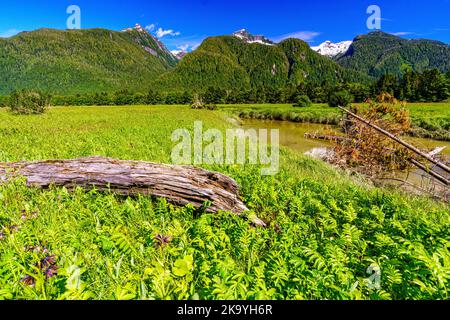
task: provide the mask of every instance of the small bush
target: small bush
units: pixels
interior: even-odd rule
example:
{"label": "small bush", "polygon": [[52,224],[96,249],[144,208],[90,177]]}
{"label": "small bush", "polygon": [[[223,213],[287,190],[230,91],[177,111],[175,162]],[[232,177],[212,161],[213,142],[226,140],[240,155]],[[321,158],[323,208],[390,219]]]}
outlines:
{"label": "small bush", "polygon": [[207,110],[211,110],[213,111],[218,109],[216,105],[212,104],[208,104],[210,105],[206,105],[205,107]]}
{"label": "small bush", "polygon": [[353,100],[353,96],[348,92],[349,91],[343,90],[331,94],[328,101],[328,105],[331,107],[336,108],[339,106],[344,107],[348,107]]}
{"label": "small bush", "polygon": [[312,106],[312,102],[311,101],[307,95],[299,95],[295,97],[295,102],[294,107],[308,107]]}
{"label": "small bush", "polygon": [[50,104],[51,97],[48,95],[40,92],[34,91],[29,91],[23,90],[21,91],[17,91],[11,94],[8,105],[12,113],[19,114],[40,114],[44,113],[46,109]]}
{"label": "small bush", "polygon": [[8,97],[2,96],[0,96],[0,108],[5,107],[7,107],[8,103]]}
{"label": "small bush", "polygon": [[191,109],[203,109],[205,106],[202,100],[197,93],[193,96],[193,100],[191,105]]}

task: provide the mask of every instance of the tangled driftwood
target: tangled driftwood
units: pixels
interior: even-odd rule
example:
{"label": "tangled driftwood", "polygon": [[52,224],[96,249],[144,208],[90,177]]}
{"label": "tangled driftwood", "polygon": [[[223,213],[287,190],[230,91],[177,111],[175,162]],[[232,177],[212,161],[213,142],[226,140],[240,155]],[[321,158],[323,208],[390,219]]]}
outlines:
{"label": "tangled driftwood", "polygon": [[[170,203],[183,206],[191,203],[196,209],[204,208],[205,212],[215,213],[222,210],[240,214],[248,210],[238,195],[239,187],[233,179],[221,174],[190,166],[181,166],[158,164],[139,161],[126,161],[100,157],[90,157],[70,160],[54,160],[30,162],[0,163],[0,183],[5,182],[16,176],[22,176],[26,178],[28,185],[43,188],[47,188],[52,185],[72,189],[76,187],[87,189],[109,190],[122,195],[135,195],[140,194],[166,198]],[[254,222],[258,224],[264,223],[255,217]],[[205,202],[210,202],[210,206],[204,207]]]}

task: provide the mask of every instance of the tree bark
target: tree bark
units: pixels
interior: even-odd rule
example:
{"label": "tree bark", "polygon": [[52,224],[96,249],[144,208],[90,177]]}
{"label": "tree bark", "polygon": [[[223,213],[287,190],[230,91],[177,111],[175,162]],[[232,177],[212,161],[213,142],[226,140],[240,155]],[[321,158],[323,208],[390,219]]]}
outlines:
{"label": "tree bark", "polygon": [[[248,210],[240,198],[238,193],[239,187],[233,179],[221,174],[190,166],[181,166],[158,164],[139,161],[126,161],[100,157],[91,157],[70,160],[54,160],[30,162],[0,163],[0,184],[8,181],[17,176],[26,177],[27,185],[45,189],[51,186],[64,187],[71,189],[78,187],[85,189],[109,190],[122,195],[136,195],[140,194],[165,198],[171,203],[182,206],[192,204],[196,209],[203,210],[203,204],[208,201],[212,204],[206,208],[204,212],[215,213],[222,210],[240,214]],[[256,218],[255,223],[261,224],[260,220]]]}

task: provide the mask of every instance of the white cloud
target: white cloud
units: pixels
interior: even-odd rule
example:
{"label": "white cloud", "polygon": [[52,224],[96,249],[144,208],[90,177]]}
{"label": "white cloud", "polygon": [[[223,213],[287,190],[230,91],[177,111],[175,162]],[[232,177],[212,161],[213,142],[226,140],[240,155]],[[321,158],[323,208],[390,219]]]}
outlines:
{"label": "white cloud", "polygon": [[173,29],[163,30],[162,28],[158,28],[158,30],[156,30],[156,35],[158,38],[162,38],[167,35],[174,36],[178,36],[182,33],[171,30]]}
{"label": "white cloud", "polygon": [[151,24],[149,25],[148,25],[144,28],[148,31],[151,32],[155,30],[156,29],[156,25],[155,24]]}
{"label": "white cloud", "polygon": [[178,45],[176,46],[176,50],[171,50],[172,54],[176,55],[182,52],[191,52],[197,48],[199,46],[196,44],[193,45],[189,44],[185,44],[181,45]]}
{"label": "white cloud", "polygon": [[166,46],[168,48],[171,50],[176,50],[178,51],[187,48],[186,52],[190,52],[198,48],[206,37],[208,36],[205,35],[184,35],[186,36],[174,37],[165,37],[161,40]]}
{"label": "white cloud", "polygon": [[395,36],[401,36],[412,35],[415,33],[411,32],[393,32],[395,33],[390,33]]}
{"label": "white cloud", "polygon": [[188,51],[191,46],[188,44],[183,44],[185,45],[181,45],[177,46],[178,49],[183,51],[186,52]]}
{"label": "white cloud", "polygon": [[20,31],[16,29],[10,29],[3,32],[0,32],[0,38],[9,38],[16,35],[21,32],[22,31]]}
{"label": "white cloud", "polygon": [[320,32],[308,31],[297,31],[299,32],[295,32],[287,34],[282,35],[274,38],[273,40],[276,42],[280,42],[286,39],[291,38],[296,38],[305,41],[310,41],[321,34]]}

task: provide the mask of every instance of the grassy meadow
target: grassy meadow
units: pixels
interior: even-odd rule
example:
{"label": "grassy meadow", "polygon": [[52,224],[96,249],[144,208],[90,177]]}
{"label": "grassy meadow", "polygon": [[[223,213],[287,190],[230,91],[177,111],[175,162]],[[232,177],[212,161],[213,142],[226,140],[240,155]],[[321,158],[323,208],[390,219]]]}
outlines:
{"label": "grassy meadow", "polygon": [[[241,194],[250,211],[246,215],[256,214],[268,224],[267,228],[255,228],[246,218],[227,213],[196,215],[192,207],[176,208],[160,199],[122,197],[106,192],[76,190],[72,193],[60,187],[47,190],[30,189],[20,180],[0,186],[0,299],[340,299],[448,299],[450,284],[450,217],[448,205],[371,186],[367,182],[334,169],[323,163],[282,148],[280,173],[272,177],[261,176],[258,166],[206,166],[233,177],[241,186]],[[171,134],[174,129],[187,128],[192,132],[194,120],[203,120],[205,128],[225,129],[233,126],[226,120],[237,106],[221,107],[219,111],[192,110],[183,106],[135,106],[131,107],[81,107],[51,108],[47,113],[37,116],[14,116],[0,109],[0,161],[17,161],[102,155],[110,157],[169,163],[172,146]],[[289,106],[280,106],[275,112],[322,114],[326,107],[318,106],[300,111]],[[274,108],[270,106],[247,106],[244,112],[260,112]],[[337,117],[336,110],[327,109],[324,119]],[[440,118],[430,111],[428,119]],[[444,115],[448,115],[448,105],[443,105]],[[377,272],[380,270],[380,282],[375,281]],[[414,105],[411,110],[418,110],[422,107]]]}

